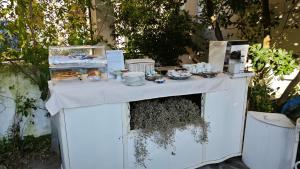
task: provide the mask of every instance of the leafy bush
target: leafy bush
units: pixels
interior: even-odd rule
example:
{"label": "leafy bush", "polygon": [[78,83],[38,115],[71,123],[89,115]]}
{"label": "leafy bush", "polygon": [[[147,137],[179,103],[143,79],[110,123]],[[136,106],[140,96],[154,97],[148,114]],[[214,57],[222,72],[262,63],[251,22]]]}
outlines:
{"label": "leafy bush", "polygon": [[262,48],[261,44],[255,44],[250,47],[249,51],[249,55],[251,59],[253,64],[253,68],[256,75],[252,80],[250,84],[249,91],[249,109],[252,110],[266,112],[270,112],[275,111],[276,107],[274,103],[275,95],[275,91],[270,87],[272,79],[276,76],[280,76],[287,75],[293,72],[297,65],[295,60],[293,57],[292,52],[288,52],[284,49],[270,48]]}
{"label": "leafy bush", "polygon": [[65,0],[61,1],[50,1],[46,0],[34,1],[22,1],[13,0],[9,1],[0,1],[0,67],[2,62],[8,62],[14,66],[14,71],[23,73],[27,78],[31,79],[34,84],[38,85],[42,93],[41,98],[45,100],[48,94],[48,86],[47,81],[49,80],[48,59],[48,47],[52,45],[73,45],[92,44],[102,40],[100,36],[93,39],[93,32],[89,23],[89,17],[88,12],[92,7],[91,2],[86,0],[80,1],[69,1]]}
{"label": "leafy bush", "polygon": [[256,73],[264,73],[267,69],[271,69],[275,76],[278,76],[287,75],[293,72],[297,65],[295,59],[293,58],[292,51],[289,51],[289,52],[284,49],[270,48],[263,48],[261,44],[255,44],[250,47],[249,51],[249,55],[251,56],[253,64],[253,68]]}
{"label": "leafy bush", "polygon": [[186,47],[196,47],[192,39],[192,34],[196,32],[198,28],[201,29],[198,24],[196,24],[188,13],[180,9],[184,2],[182,1],[158,0],[119,0],[115,12],[116,23],[115,24],[115,36],[122,36],[126,37],[128,41],[125,44],[125,49],[127,53],[127,58],[149,57],[154,59],[162,65],[177,65],[177,57],[182,54],[187,53]]}
{"label": "leafy bush", "polygon": [[273,101],[275,97],[275,92],[270,86],[270,77],[269,79],[265,77],[263,79],[257,78],[259,77],[254,77],[249,87],[249,93],[248,97],[249,103],[249,110],[253,110],[263,112],[273,112],[274,108],[274,104]]}

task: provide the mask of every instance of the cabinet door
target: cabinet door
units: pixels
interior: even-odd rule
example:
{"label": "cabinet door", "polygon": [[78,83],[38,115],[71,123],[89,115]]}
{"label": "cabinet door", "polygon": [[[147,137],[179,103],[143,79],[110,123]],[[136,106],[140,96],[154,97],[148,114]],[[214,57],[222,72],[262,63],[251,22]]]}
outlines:
{"label": "cabinet door", "polygon": [[205,156],[205,162],[214,161],[221,161],[230,157],[236,156],[241,154],[244,123],[246,102],[247,92],[247,78],[239,78],[237,79],[231,79],[229,85],[229,90],[219,92],[211,93],[206,93],[204,96],[204,116],[207,121],[210,122],[210,128],[208,134],[208,143],[204,146]]}
{"label": "cabinet door", "polygon": [[69,153],[70,169],[123,169],[123,155],[122,132],[122,114],[123,108],[122,104],[108,104],[98,106],[81,108],[71,109],[66,109],[64,114],[67,134],[67,138]]}
{"label": "cabinet door", "polygon": [[[201,165],[202,159],[202,144],[196,142],[194,137],[192,134],[192,127],[182,130],[176,130],[173,146],[169,146],[166,148],[160,147],[155,143],[153,141],[154,138],[148,138],[146,144],[145,144],[149,154],[145,160],[145,166],[148,169],[177,169],[196,168]],[[145,168],[136,164],[135,151],[135,145],[137,137],[137,131],[132,131],[128,137],[128,169],[142,169]]]}
{"label": "cabinet door", "polygon": [[[145,159],[142,163],[137,163],[136,158],[136,145],[138,137],[138,131],[130,131],[130,132],[127,137],[128,138],[127,147],[127,155],[126,153],[127,158],[126,159],[127,165],[126,169],[145,169],[146,166],[146,169],[169,169],[170,167],[170,161],[171,151],[170,147],[165,148],[161,147],[160,147],[155,143],[151,140],[154,138],[147,138],[145,144],[146,149],[148,152]],[[142,166],[145,165],[145,167]]]}
{"label": "cabinet door", "polygon": [[175,149],[170,157],[171,159],[170,163],[171,169],[179,169],[196,168],[200,166],[202,162],[203,147],[201,143],[197,142],[195,137],[192,133],[193,128],[192,126],[184,130],[176,130],[175,140],[174,145]]}

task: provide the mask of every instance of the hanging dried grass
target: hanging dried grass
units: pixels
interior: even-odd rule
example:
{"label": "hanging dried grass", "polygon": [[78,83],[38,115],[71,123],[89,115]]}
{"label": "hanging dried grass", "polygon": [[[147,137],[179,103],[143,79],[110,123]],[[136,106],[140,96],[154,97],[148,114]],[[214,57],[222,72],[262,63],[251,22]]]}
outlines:
{"label": "hanging dried grass", "polygon": [[145,161],[147,159],[148,151],[146,147],[148,138],[152,138],[152,141],[158,145],[158,146],[166,149],[169,146],[173,146],[175,133],[176,129],[183,130],[187,128],[187,126],[193,126],[192,133],[194,137],[196,142],[201,144],[207,142],[207,132],[209,125],[200,115],[200,109],[198,105],[189,100],[182,97],[172,97],[165,99],[156,99],[137,102],[132,104],[131,117],[131,121],[133,125],[134,129],[139,129],[138,136],[135,143],[135,150],[136,164],[142,167],[146,168]]}

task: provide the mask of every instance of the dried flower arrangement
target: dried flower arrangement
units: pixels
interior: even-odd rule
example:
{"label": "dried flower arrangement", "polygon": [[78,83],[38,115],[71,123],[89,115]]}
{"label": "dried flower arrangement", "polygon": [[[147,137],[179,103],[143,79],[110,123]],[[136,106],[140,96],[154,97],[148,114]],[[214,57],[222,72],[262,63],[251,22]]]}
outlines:
{"label": "dried flower arrangement", "polygon": [[175,133],[176,129],[183,130],[189,126],[193,127],[192,133],[194,137],[196,142],[202,144],[208,141],[207,138],[207,131],[209,124],[201,117],[200,113],[200,109],[198,105],[190,100],[183,97],[172,97],[168,98],[148,100],[144,101],[135,102],[131,104],[131,123],[133,124],[133,128],[139,130],[137,139],[135,141],[135,152],[136,164],[142,167],[146,168],[145,161],[148,155],[147,144],[147,140],[151,137],[153,142],[159,146],[166,149],[168,145],[169,146],[173,146]]}

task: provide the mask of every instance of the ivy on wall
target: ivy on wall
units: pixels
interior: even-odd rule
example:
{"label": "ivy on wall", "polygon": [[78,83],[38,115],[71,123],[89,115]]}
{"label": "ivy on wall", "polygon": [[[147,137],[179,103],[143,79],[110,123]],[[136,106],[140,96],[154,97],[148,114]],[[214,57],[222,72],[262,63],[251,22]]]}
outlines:
{"label": "ivy on wall", "polygon": [[[33,157],[39,160],[44,160],[49,157],[50,159],[50,153],[51,137],[48,135],[37,138],[33,137],[40,134],[37,129],[41,122],[39,121],[41,117],[36,118],[37,113],[41,113],[45,110],[44,106],[40,104],[39,92],[35,85],[27,79],[21,74],[10,71],[11,67],[6,65],[2,65],[0,72],[0,118],[1,130],[3,129],[7,131],[1,131],[0,136],[0,167],[19,169],[28,168],[29,162],[28,164],[29,159]],[[46,113],[45,118],[49,117]],[[30,136],[32,133],[35,136]],[[10,122],[7,125],[6,122]]]}
{"label": "ivy on wall", "polygon": [[[48,59],[48,47],[59,45],[74,45],[93,44],[101,41],[101,37],[92,37],[93,32],[89,21],[90,17],[89,13],[92,7],[89,0],[78,0],[74,1],[68,0],[57,1],[45,0],[11,0],[9,1],[0,1],[0,73],[8,68],[12,76],[20,75],[20,73],[30,80],[33,84],[38,86],[41,93],[41,97],[44,101],[48,95],[48,82],[49,78]],[[18,168],[25,154],[33,151],[38,152],[46,147],[48,152],[49,139],[47,136],[45,147],[38,147],[33,138],[27,139],[22,137],[25,131],[20,126],[21,124],[33,126],[34,120],[34,111],[39,108],[36,104],[37,98],[32,98],[25,93],[20,92],[17,86],[23,84],[16,81],[15,84],[10,84],[10,90],[14,96],[10,98],[16,104],[16,108],[13,122],[5,138],[0,141],[0,155],[4,154],[0,158],[0,164],[3,164],[9,168]],[[0,89],[2,83],[7,83],[1,80]],[[5,111],[5,105],[3,104],[4,109],[0,111]]]}

